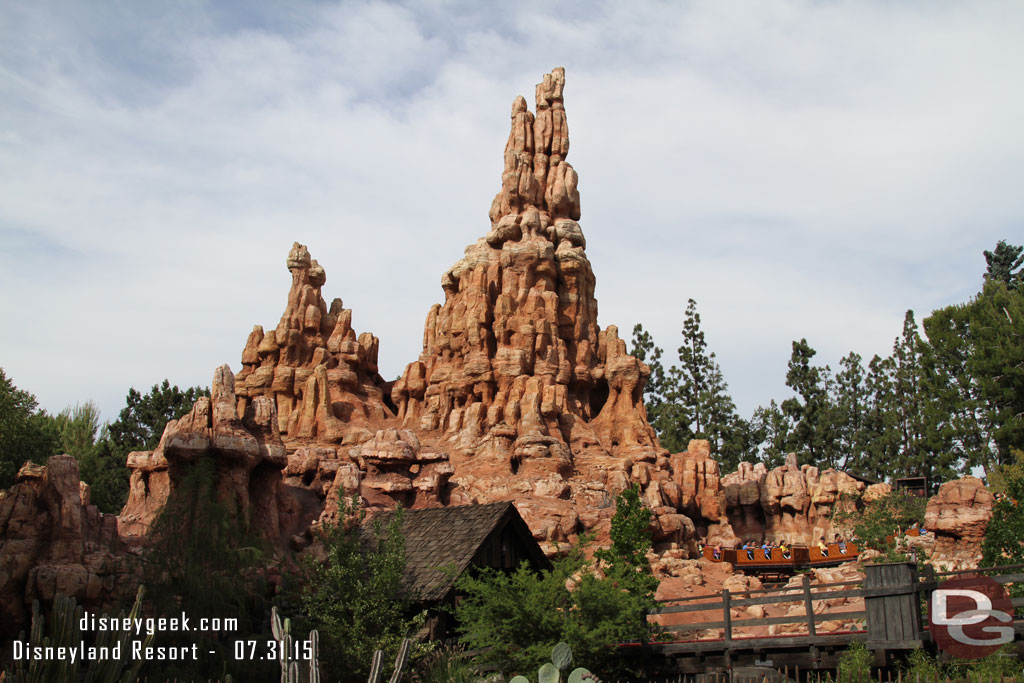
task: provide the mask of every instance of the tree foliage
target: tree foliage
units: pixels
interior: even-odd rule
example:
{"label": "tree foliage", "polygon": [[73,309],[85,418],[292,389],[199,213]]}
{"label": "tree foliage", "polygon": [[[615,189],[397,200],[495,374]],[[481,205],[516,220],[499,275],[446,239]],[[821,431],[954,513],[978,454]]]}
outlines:
{"label": "tree foliage", "polygon": [[56,453],[59,438],[52,419],[45,411],[39,410],[35,396],[29,392],[18,389],[0,367],[0,489],[9,487],[14,483],[17,472],[24,462],[29,460],[41,464],[48,457]]}
{"label": "tree foliage", "polygon": [[[127,456],[131,451],[152,450],[157,446],[167,423],[188,413],[200,396],[209,396],[209,390],[201,387],[191,387],[183,391],[165,379],[162,383],[154,386],[144,395],[131,387],[126,397],[126,407],[121,410],[118,419],[103,428],[92,447],[72,454],[79,458],[82,480],[91,486],[92,501],[103,512],[118,513],[127,501],[130,472],[127,468]],[[71,425],[86,421],[90,414],[81,405],[67,411]],[[70,428],[69,434],[87,431],[84,426]]]}
{"label": "tree foliage", "polygon": [[691,439],[707,439],[715,456],[728,468],[734,466],[749,453],[751,445],[751,425],[739,416],[714,352],[710,352],[700,324],[701,320],[694,299],[689,299],[684,319],[682,333],[683,342],[677,349],[679,364],[665,368],[662,362],[663,350],[655,345],[652,336],[639,324],[634,327],[631,353],[651,367],[651,374],[645,387],[645,404],[649,421],[656,431],[662,445],[672,453],[686,450]]}
{"label": "tree foliage", "polygon": [[603,562],[603,578],[585,558],[579,547],[572,549],[567,556],[555,561],[553,569],[534,573],[525,562],[512,574],[488,568],[460,577],[456,587],[464,595],[456,610],[461,639],[470,649],[483,649],[482,660],[506,673],[514,673],[534,670],[547,659],[554,644],[564,641],[570,645],[576,661],[589,669],[606,673],[623,672],[624,661],[611,646],[615,643],[647,639],[649,630],[645,613],[653,604],[653,592],[657,585],[644,556],[650,545],[648,527],[651,512],[643,506],[634,487],[619,495],[612,525],[612,547],[594,554]]}
{"label": "tree foliage", "polygon": [[889,539],[894,537],[897,530],[906,530],[914,524],[923,525],[927,499],[902,492],[893,492],[886,496],[864,503],[859,500],[844,499],[833,511],[832,522],[838,528],[843,529],[857,538],[861,545],[884,552],[894,545]]}
{"label": "tree foliage", "polygon": [[999,499],[994,506],[992,517],[988,524],[982,546],[982,566],[991,566],[1024,564],[1024,451],[1014,449],[1015,463],[998,466],[990,477],[993,491],[1000,494]]}
{"label": "tree foliage", "polygon": [[264,597],[266,589],[262,571],[270,548],[257,529],[250,528],[248,517],[240,501],[225,495],[221,489],[215,456],[203,455],[193,461],[172,490],[162,511],[150,530],[142,565],[143,581],[149,586],[156,614],[171,615],[184,611],[192,620],[238,618],[238,631],[223,634],[186,632],[162,634],[160,645],[190,645],[199,639],[199,661],[166,662],[160,674],[181,679],[218,679],[229,673],[264,679],[268,668],[252,662],[235,661],[229,638],[261,633],[267,612]]}
{"label": "tree foliage", "polygon": [[681,365],[664,369],[661,351],[640,325],[634,329],[633,352],[653,367],[645,398],[649,415],[663,445],[673,451],[682,450],[690,438],[708,438],[725,472],[733,468],[738,460],[759,458],[769,466],[779,465],[787,452],[796,452],[801,463],[838,468],[879,480],[891,477],[925,476],[935,483],[955,478],[980,465],[990,474],[1000,465],[1012,462],[1011,448],[1024,444],[1024,267],[1024,248],[1000,241],[994,250],[984,252],[987,267],[982,290],[968,302],[935,310],[919,325],[913,311],[907,310],[889,356],[874,355],[865,365],[862,357],[852,351],[839,361],[837,371],[816,362],[817,353],[806,338],[793,342],[785,378],[792,395],[755,409],[749,421],[738,418],[713,354],[708,352],[694,301],[689,301],[679,355]]}
{"label": "tree foliage", "polygon": [[129,452],[136,450],[151,450],[156,447],[168,422],[181,417],[189,411],[200,396],[209,396],[209,390],[198,386],[189,388],[183,391],[176,385],[171,385],[167,378],[161,384],[153,386],[147,394],[141,394],[134,388],[129,389],[126,399],[126,407],[121,410],[118,419],[109,425],[108,434],[112,452],[118,456],[126,457]]}
{"label": "tree foliage", "polygon": [[300,624],[303,629],[318,629],[321,640],[321,656],[333,681],[362,681],[367,678],[374,651],[384,650],[386,662],[393,660],[403,638],[411,635],[422,622],[422,615],[410,615],[411,604],[404,590],[402,578],[406,563],[402,525],[403,513],[400,507],[384,526],[377,520],[365,533],[363,525],[364,513],[357,500],[341,500],[343,523],[323,525],[320,538],[324,552],[323,558],[306,555],[299,575],[293,579],[292,595],[286,599],[294,603],[301,614]]}

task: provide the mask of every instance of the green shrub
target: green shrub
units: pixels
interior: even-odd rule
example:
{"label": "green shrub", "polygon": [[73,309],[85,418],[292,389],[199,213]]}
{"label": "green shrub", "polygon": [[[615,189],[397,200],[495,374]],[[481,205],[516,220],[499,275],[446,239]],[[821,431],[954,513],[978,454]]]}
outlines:
{"label": "green shrub", "polygon": [[845,683],[871,683],[871,665],[872,657],[871,653],[865,645],[858,641],[853,641],[840,658],[838,669],[839,679]]}

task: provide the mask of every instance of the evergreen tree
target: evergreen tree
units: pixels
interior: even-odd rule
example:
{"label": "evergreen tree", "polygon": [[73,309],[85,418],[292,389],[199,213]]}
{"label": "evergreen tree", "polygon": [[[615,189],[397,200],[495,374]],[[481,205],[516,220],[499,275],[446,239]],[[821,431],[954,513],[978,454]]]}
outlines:
{"label": "evergreen tree", "polygon": [[840,458],[839,469],[861,473],[872,469],[868,459],[869,441],[868,412],[870,403],[866,372],[859,354],[851,352],[840,361],[840,370],[835,377],[834,414],[837,420],[837,446]]}
{"label": "evergreen tree", "polygon": [[923,397],[920,386],[921,374],[920,356],[922,343],[918,333],[913,311],[909,310],[905,313],[902,335],[894,341],[893,354],[893,381],[895,420],[901,457],[898,466],[899,473],[908,476],[930,476],[930,465],[924,442],[925,427],[924,422]]}
{"label": "evergreen tree", "polygon": [[100,411],[94,402],[89,401],[83,404],[77,404],[73,407],[67,407],[55,417],[55,424],[59,439],[59,449],[64,453],[72,455],[80,460],[90,455],[95,447],[101,428],[99,417]]}
{"label": "evergreen tree", "polygon": [[662,446],[673,453],[686,450],[690,436],[688,427],[689,421],[679,400],[678,368],[673,366],[666,370],[661,361],[663,350],[655,345],[652,336],[642,328],[642,324],[636,324],[633,331],[631,355],[647,364],[651,372],[644,388],[644,402],[648,421],[655,430]]}
{"label": "evergreen tree", "polygon": [[971,353],[966,367],[977,383],[979,396],[985,403],[994,422],[993,437],[996,447],[995,459],[997,464],[1013,463],[1011,448],[1024,445],[1024,288],[1012,288],[1002,281],[990,280],[970,307],[970,333]]}
{"label": "evergreen tree", "polygon": [[52,418],[39,408],[35,396],[16,387],[0,367],[0,489],[8,488],[14,483],[16,474],[25,461],[32,461],[40,464],[57,451],[59,438]]}
{"label": "evergreen tree", "polygon": [[883,480],[891,476],[893,465],[899,459],[899,443],[895,426],[896,403],[893,379],[893,363],[891,358],[882,358],[876,354],[869,363],[865,380],[865,385],[868,396],[868,408],[865,415],[865,436],[867,451],[860,470],[861,475]]}
{"label": "evergreen tree", "polygon": [[711,390],[710,382],[714,364],[713,355],[708,353],[704,334],[700,327],[700,316],[696,309],[696,302],[691,297],[688,301],[682,333],[684,342],[678,349],[678,355],[681,365],[681,381],[680,392],[690,417],[690,430],[695,435],[706,434],[709,418],[709,408],[707,404]]}
{"label": "evergreen tree", "polygon": [[810,363],[816,352],[804,339],[793,342],[791,358],[788,364],[786,383],[799,396],[786,399],[781,405],[782,412],[793,421],[793,427],[790,437],[790,450],[797,452],[802,460],[823,468],[836,466],[836,456],[833,411],[830,400],[830,391],[832,387],[831,369],[827,366],[817,367]]}
{"label": "evergreen tree", "polygon": [[760,459],[769,469],[783,465],[789,448],[791,423],[773,398],[768,407],[759,407],[755,410],[750,423],[750,440],[754,447],[760,449]]}
{"label": "evergreen tree", "polygon": [[1024,273],[1020,270],[1024,261],[1024,247],[1009,245],[1003,240],[999,240],[994,251],[985,250],[983,254],[987,264],[987,271],[985,275],[985,282],[1002,282],[1010,289],[1018,289],[1024,279]]}
{"label": "evergreen tree", "polygon": [[[127,499],[130,472],[127,468],[127,455],[133,451],[152,450],[157,446],[167,423],[188,413],[199,396],[209,396],[209,389],[194,386],[183,391],[166,379],[159,385],[155,385],[145,395],[131,387],[126,398],[126,407],[121,410],[118,419],[104,427],[92,447],[74,455],[79,458],[82,480],[90,485],[92,501],[102,512],[117,513],[122,509]],[[76,438],[85,442],[81,436],[74,436],[88,431],[86,426],[70,427],[86,419],[86,413],[75,414],[83,408],[68,409],[67,424],[69,444]],[[99,423],[97,410],[94,422]]]}
{"label": "evergreen tree", "polygon": [[126,398],[126,407],[122,409],[117,420],[109,425],[109,439],[112,451],[118,455],[127,456],[128,452],[136,450],[151,450],[156,447],[166,425],[170,420],[179,418],[188,412],[200,396],[209,396],[209,390],[199,387],[192,387],[182,391],[176,385],[172,386],[167,378],[159,385],[154,385],[148,393],[143,395],[133,388],[130,389]]}

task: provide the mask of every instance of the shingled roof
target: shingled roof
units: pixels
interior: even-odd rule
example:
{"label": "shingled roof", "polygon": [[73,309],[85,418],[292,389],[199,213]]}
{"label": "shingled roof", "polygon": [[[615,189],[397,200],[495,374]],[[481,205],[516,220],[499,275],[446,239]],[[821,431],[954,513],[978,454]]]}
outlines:
{"label": "shingled roof", "polygon": [[[510,529],[522,544],[531,564],[537,568],[550,568],[550,564],[511,501],[490,504],[443,507],[404,511],[402,532],[405,540],[406,567],[405,582],[411,597],[416,601],[431,602],[444,599],[452,588],[456,579],[470,566],[481,547],[495,535],[499,535],[510,525]],[[373,521],[380,520],[385,526],[394,512],[382,512],[374,516]],[[454,575],[444,569],[454,567]]]}

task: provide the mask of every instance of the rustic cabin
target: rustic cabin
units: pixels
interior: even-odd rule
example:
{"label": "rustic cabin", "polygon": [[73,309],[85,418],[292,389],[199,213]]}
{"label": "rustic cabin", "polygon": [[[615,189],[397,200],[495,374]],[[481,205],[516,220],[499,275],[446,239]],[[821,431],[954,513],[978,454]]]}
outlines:
{"label": "rustic cabin", "polygon": [[902,491],[912,495],[926,498],[930,496],[930,486],[927,477],[906,477],[904,478],[899,478],[894,481],[896,491]]}
{"label": "rustic cabin", "polygon": [[[525,560],[535,570],[548,569],[552,566],[511,501],[497,503],[422,509],[404,511],[402,531],[405,541],[406,564],[405,583],[411,597],[420,607],[428,609],[429,615],[427,627],[430,639],[444,638],[454,627],[452,616],[441,608],[455,604],[455,581],[473,567],[513,570]],[[374,516],[385,524],[392,513],[386,512]]]}

